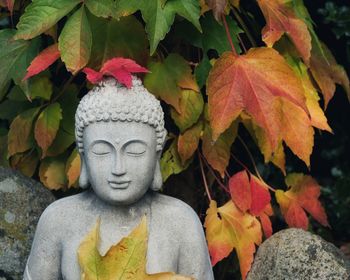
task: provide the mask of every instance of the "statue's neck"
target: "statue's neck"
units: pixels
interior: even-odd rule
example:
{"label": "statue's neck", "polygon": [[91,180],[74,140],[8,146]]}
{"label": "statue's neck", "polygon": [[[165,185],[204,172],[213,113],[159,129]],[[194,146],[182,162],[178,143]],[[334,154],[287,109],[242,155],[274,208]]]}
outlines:
{"label": "statue's neck", "polygon": [[115,216],[115,215],[126,218],[133,219],[141,217],[145,214],[149,214],[152,198],[152,194],[147,192],[144,196],[133,204],[123,205],[117,205],[111,204],[103,200],[96,195],[92,189],[87,191],[87,195],[90,197],[91,205],[94,209],[96,211],[100,213],[100,215]]}

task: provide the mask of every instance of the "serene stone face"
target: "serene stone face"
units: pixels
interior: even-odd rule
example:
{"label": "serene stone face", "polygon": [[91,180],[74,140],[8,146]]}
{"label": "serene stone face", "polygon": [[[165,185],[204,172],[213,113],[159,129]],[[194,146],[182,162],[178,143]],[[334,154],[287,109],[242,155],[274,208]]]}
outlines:
{"label": "serene stone face", "polygon": [[83,137],[84,149],[83,159],[86,166],[89,181],[96,195],[102,200],[114,205],[128,205],[137,201],[146,193],[153,181],[155,168],[158,157],[156,150],[156,137],[154,128],[146,124],[134,122],[110,122],[98,122],[90,124],[85,128]]}

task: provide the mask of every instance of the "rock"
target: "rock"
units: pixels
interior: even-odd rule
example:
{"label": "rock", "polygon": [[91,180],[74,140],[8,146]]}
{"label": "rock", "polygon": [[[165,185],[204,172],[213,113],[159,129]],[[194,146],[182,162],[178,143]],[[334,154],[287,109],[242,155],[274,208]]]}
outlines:
{"label": "rock", "polygon": [[22,279],[23,273],[28,255],[30,251],[32,241],[37,223],[40,216],[43,211],[50,203],[54,201],[54,197],[49,190],[39,183],[19,173],[12,170],[0,167],[0,280],[13,280]]}
{"label": "rock", "polygon": [[350,279],[350,261],[345,257],[341,251],[332,244],[327,242],[320,237],[300,229],[287,229],[277,233],[263,243],[258,250],[251,270],[246,280],[306,280],[310,279],[325,280],[343,280]]}

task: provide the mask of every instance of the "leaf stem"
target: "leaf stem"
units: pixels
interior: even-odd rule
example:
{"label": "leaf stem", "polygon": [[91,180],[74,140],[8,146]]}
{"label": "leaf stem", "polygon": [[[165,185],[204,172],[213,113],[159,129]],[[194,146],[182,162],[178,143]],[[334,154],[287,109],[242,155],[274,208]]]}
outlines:
{"label": "leaf stem", "polygon": [[201,172],[204,185],[207,196],[209,200],[209,203],[212,199],[209,189],[205,175],[203,166],[202,159],[201,159],[199,151],[198,152],[198,157],[199,159]]}
{"label": "leaf stem", "polygon": [[227,37],[228,42],[229,41],[232,51],[234,55],[234,56],[238,56],[238,55],[235,49],[231,35],[229,29],[226,19],[225,15],[222,15],[222,18],[226,33]]}
{"label": "leaf stem", "polygon": [[209,164],[205,159],[203,155],[199,153],[199,154],[206,165],[207,167],[211,172],[215,178],[218,184],[225,192],[230,193],[226,187],[217,176],[214,171]]}
{"label": "leaf stem", "polygon": [[247,26],[243,20],[242,18],[234,7],[232,7],[232,11],[234,16],[243,29],[245,33],[246,34],[248,39],[253,47],[257,47],[257,44],[255,40],[251,34]]}

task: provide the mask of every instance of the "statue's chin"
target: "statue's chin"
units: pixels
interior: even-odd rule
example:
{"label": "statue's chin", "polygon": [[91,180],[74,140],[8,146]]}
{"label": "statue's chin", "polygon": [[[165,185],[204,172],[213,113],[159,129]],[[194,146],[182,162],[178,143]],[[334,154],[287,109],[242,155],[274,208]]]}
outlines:
{"label": "statue's chin", "polygon": [[100,193],[94,191],[94,195],[98,197],[100,201],[107,203],[112,206],[130,206],[136,204],[140,201],[144,199],[143,198],[147,196],[147,192],[132,195],[128,195],[127,193],[122,190],[118,190],[114,192],[116,193],[110,194],[107,196],[104,194],[98,194]]}

